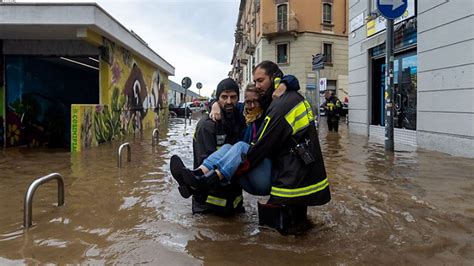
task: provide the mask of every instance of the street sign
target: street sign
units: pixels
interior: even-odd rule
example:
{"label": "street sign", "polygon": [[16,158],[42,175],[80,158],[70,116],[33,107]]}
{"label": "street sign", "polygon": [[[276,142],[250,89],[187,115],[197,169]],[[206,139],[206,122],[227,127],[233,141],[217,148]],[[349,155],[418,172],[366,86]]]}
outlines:
{"label": "street sign", "polygon": [[182,79],[182,83],[181,84],[184,89],[187,89],[191,87],[192,82],[190,78],[189,77],[185,77]]}
{"label": "street sign", "polygon": [[312,70],[315,71],[317,70],[324,69],[324,55],[323,55],[319,53],[317,54],[312,56]]}
{"label": "street sign", "polygon": [[322,92],[326,90],[327,88],[327,78],[320,78],[319,80],[319,84],[320,92]]}
{"label": "street sign", "polygon": [[[377,0],[377,9],[378,9],[384,18],[388,19],[395,19],[403,15],[408,5],[408,0]],[[413,1],[415,0],[410,0]]]}
{"label": "street sign", "polygon": [[201,89],[202,87],[202,83],[200,82],[199,81],[196,85],[197,90],[198,89]]}

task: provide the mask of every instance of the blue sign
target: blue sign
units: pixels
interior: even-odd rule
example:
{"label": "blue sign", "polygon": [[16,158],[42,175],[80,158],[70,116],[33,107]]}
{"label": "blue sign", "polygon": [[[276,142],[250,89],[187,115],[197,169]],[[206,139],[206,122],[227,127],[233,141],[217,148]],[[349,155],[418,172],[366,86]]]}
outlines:
{"label": "blue sign", "polygon": [[408,4],[408,0],[377,0],[377,7],[384,18],[389,19],[395,19],[403,15],[407,8]]}

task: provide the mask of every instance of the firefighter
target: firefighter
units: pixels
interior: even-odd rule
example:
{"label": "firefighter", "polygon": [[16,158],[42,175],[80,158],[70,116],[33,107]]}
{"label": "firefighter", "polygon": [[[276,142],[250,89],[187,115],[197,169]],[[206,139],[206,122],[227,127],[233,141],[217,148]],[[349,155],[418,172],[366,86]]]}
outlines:
{"label": "firefighter", "polygon": [[[258,133],[258,141],[252,145],[243,164],[240,168],[240,172],[245,172],[254,167],[265,158],[271,158],[273,174],[269,203],[273,204],[306,206],[323,205],[330,201],[330,191],[311,106],[296,90],[287,90],[285,93],[271,102],[266,112],[264,121]],[[272,95],[274,88],[275,73],[279,71],[278,65],[270,61],[264,61],[257,65],[253,72],[253,78],[257,89],[265,90],[265,95]],[[280,83],[287,84],[290,80],[283,78]]]}
{"label": "firefighter", "polygon": [[[194,167],[197,175],[205,174],[198,168],[206,158],[224,144],[235,144],[240,138],[245,125],[240,118],[241,110],[237,109],[237,104],[239,96],[239,88],[236,82],[230,78],[226,78],[218,84],[216,91],[217,102],[222,110],[222,119],[216,122],[207,116],[202,118],[197,124],[193,140]],[[230,215],[235,213],[244,211],[242,204],[243,203],[242,190],[238,184],[216,184],[206,189],[201,189],[197,190],[184,183],[182,176],[182,171],[185,167],[179,156],[173,155],[170,161],[170,168],[173,176],[177,181],[179,185],[179,192],[185,198],[189,198],[192,194],[192,209],[193,213],[213,213],[223,215]]]}
{"label": "firefighter", "polygon": [[340,116],[342,111],[342,104],[340,100],[334,95],[334,93],[327,90],[325,93],[326,102],[323,105],[327,119],[328,126],[328,130],[338,132],[338,128]]}
{"label": "firefighter", "polygon": [[[252,71],[256,88],[262,91],[262,95],[259,100],[261,106],[268,107],[265,113],[264,121],[257,134],[257,140],[249,149],[245,159],[237,171],[237,175],[242,175],[255,167],[266,158],[270,158],[272,165],[272,183],[269,202],[271,204],[298,206],[305,206],[323,205],[330,201],[330,191],[316,129],[313,115],[310,104],[297,92],[299,84],[296,78],[288,75],[281,78],[282,73],[276,64],[270,61],[263,61]],[[295,81],[297,89],[287,91],[278,97],[272,98],[275,86],[280,82],[287,87],[294,87]],[[201,183],[201,188],[213,186],[219,183],[217,178],[196,178],[195,183]]]}

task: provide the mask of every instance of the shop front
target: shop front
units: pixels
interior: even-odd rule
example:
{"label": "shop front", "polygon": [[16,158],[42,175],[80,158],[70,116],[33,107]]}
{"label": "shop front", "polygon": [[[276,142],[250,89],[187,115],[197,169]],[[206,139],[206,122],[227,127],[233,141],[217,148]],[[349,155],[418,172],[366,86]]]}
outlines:
{"label": "shop front", "polygon": [[[399,25],[395,33],[394,81],[394,102],[395,106],[394,123],[394,127],[399,129],[416,130],[417,108],[417,60],[416,45],[417,41],[416,30],[416,18],[413,18]],[[372,126],[385,126],[385,103],[384,94],[386,82],[385,43],[371,49],[369,54],[371,58],[371,100],[370,104],[371,110],[370,121]]]}

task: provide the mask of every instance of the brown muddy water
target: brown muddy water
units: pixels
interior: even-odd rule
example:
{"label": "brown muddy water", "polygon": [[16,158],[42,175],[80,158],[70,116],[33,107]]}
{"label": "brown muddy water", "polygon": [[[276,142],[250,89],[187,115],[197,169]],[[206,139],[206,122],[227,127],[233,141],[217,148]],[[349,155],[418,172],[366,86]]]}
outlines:
{"label": "brown muddy water", "polygon": [[[191,135],[183,136],[183,119],[172,119],[168,130],[162,130],[159,146],[151,147],[151,132],[145,132],[142,137],[130,137],[132,162],[123,161],[123,168],[117,169],[116,150],[120,143],[116,142],[87,150],[79,154],[71,154],[63,151],[10,149],[0,154],[0,265],[11,264],[63,263],[186,265],[204,264],[209,265],[266,265],[379,264],[474,265],[474,160],[423,150],[412,151],[402,148],[393,154],[385,154],[383,145],[367,141],[366,137],[348,134],[345,125],[338,134],[328,133],[323,125],[320,137],[333,195],[332,201],[326,206],[309,208],[309,217],[316,226],[303,236],[283,236],[269,229],[259,227],[256,207],[257,197],[245,195],[245,214],[230,218],[196,215],[191,214],[190,200],[179,197],[176,184],[169,173],[169,158],[174,154],[180,154],[191,167],[192,156]],[[65,206],[57,208],[56,181],[45,184],[36,191],[33,207],[33,228],[23,230],[23,197],[28,186],[34,178],[58,171],[65,177]],[[186,130],[192,134],[195,123]]]}

